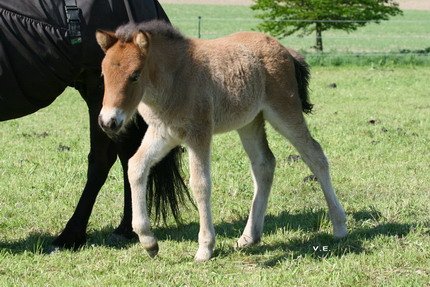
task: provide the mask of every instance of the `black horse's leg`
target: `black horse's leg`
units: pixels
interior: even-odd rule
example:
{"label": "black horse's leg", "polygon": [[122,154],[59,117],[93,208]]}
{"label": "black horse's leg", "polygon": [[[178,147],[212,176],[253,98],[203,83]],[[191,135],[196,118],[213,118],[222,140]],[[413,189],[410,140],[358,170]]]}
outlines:
{"label": "black horse's leg", "polygon": [[[114,230],[114,234],[124,237],[128,239],[137,238],[137,235],[133,232],[131,223],[132,221],[132,213],[131,194],[131,190],[129,182],[128,177],[124,176],[124,206],[123,215],[120,223],[118,227]],[[128,174],[127,173],[128,165],[128,158],[121,157],[121,162],[124,175]]]}
{"label": "black horse's leg", "polygon": [[90,129],[90,152],[88,156],[88,164],[87,181],[80,199],[73,215],[60,235],[53,241],[53,245],[61,247],[72,248],[76,248],[86,243],[86,230],[89,218],[97,196],[107,177],[110,169],[116,160],[117,156],[116,148],[114,144],[98,126],[98,117],[102,103],[103,92],[99,85],[100,71],[87,71],[83,76],[83,83],[77,87],[87,104],[89,109]]}
{"label": "black horse's leg", "polygon": [[[90,117],[90,126],[91,148],[88,158],[88,167],[87,182],[75,211],[62,233],[54,240],[53,245],[70,248],[78,247],[86,243],[86,228],[97,196],[107,177],[109,171],[119,154],[124,174],[124,213],[120,224],[113,233],[129,238],[135,237],[131,224],[132,219],[131,206],[131,191],[127,176],[128,160],[136,151],[140,144],[147,127],[142,118],[137,115],[135,121],[127,127],[127,131],[113,141],[98,127],[98,117],[102,104],[103,91],[100,87],[100,71],[86,71],[82,86],[77,87],[88,106]],[[152,168],[149,178],[148,191],[148,197],[149,208],[154,207],[155,218],[165,220],[168,212],[169,207],[174,218],[179,222],[180,214],[179,205],[185,204],[185,200],[191,198],[184,183],[180,170],[181,148],[175,148],[160,162]]]}

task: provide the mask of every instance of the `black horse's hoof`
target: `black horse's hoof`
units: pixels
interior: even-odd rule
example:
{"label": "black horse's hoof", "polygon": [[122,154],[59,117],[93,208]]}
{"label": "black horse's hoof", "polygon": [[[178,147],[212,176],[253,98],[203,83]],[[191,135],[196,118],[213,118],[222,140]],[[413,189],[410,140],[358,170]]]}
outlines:
{"label": "black horse's hoof", "polygon": [[72,232],[66,228],[51,244],[55,247],[76,250],[85,245],[86,241],[86,233],[84,232]]}
{"label": "black horse's hoof", "polygon": [[131,227],[126,227],[122,225],[119,225],[113,232],[114,235],[119,236],[125,239],[132,240],[134,240],[138,238],[137,234],[133,232]]}

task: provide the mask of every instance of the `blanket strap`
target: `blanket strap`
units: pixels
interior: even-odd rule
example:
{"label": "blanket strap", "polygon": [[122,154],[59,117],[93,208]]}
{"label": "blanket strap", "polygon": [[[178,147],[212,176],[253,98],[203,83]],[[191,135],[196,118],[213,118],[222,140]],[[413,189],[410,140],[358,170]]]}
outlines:
{"label": "blanket strap", "polygon": [[81,26],[80,18],[81,14],[81,10],[82,9],[78,8],[76,0],[64,0],[65,2],[65,9],[67,21],[68,29],[66,36],[69,38],[70,44],[75,45],[82,43]]}
{"label": "blanket strap", "polygon": [[129,22],[134,23],[135,21],[133,16],[132,9],[128,0],[124,0],[124,4],[126,9],[127,15],[129,19]]}

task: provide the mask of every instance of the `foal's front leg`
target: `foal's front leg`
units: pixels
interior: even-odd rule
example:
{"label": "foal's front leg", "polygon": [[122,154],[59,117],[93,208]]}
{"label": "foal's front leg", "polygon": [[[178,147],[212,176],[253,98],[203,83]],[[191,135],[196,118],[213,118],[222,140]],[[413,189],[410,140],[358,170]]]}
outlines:
{"label": "foal's front leg", "polygon": [[149,127],[137,152],[130,158],[128,168],[128,174],[132,195],[132,224],[133,230],[138,236],[141,243],[151,257],[154,257],[158,252],[158,244],[156,239],[150,228],[150,222],[147,209],[146,195],[148,175],[151,167],[161,160],[168,152],[174,148],[177,144],[164,128],[149,126]]}
{"label": "foal's front leg", "polygon": [[188,144],[190,171],[190,186],[196,201],[200,220],[200,228],[198,237],[199,247],[195,257],[196,261],[201,262],[209,260],[212,256],[215,244],[215,232],[212,220],[210,200],[211,194],[210,162],[210,143],[211,139],[208,137],[206,141],[202,141],[197,143]]}

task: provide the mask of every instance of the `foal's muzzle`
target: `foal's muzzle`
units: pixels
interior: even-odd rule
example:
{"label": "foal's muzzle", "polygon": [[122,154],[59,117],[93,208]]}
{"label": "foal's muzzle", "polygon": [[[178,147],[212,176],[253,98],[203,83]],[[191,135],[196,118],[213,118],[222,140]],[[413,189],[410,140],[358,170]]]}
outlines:
{"label": "foal's muzzle", "polygon": [[117,120],[113,118],[108,121],[109,122],[104,122],[101,115],[99,115],[98,121],[99,125],[104,131],[109,132],[114,132],[118,131],[121,126],[121,123],[117,123]]}
{"label": "foal's muzzle", "polygon": [[122,112],[115,109],[116,110],[107,111],[103,109],[102,110],[98,118],[98,122],[100,127],[107,133],[116,133],[120,130],[124,123],[124,117]]}

